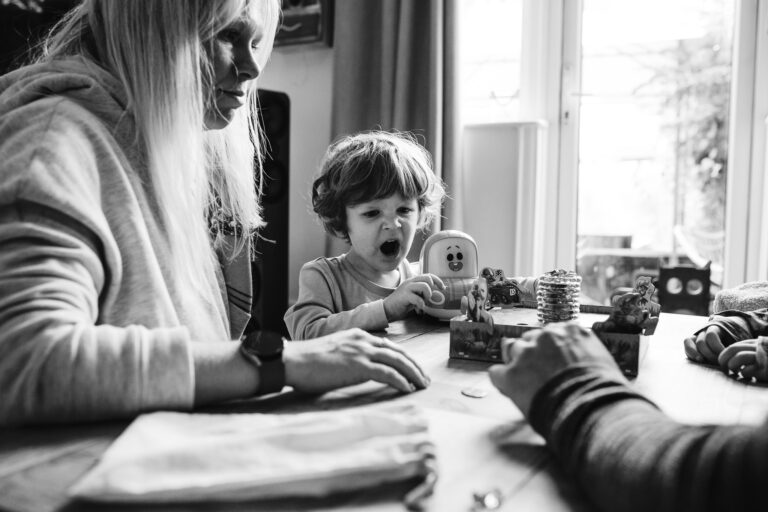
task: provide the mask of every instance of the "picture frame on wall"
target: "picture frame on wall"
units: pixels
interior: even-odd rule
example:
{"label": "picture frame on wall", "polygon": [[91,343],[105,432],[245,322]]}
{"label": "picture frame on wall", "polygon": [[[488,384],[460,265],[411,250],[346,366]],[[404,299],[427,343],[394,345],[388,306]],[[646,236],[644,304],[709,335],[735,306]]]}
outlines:
{"label": "picture frame on wall", "polygon": [[282,0],[282,21],[275,39],[275,47],[291,45],[319,43],[332,47],[333,29],[333,0]]}

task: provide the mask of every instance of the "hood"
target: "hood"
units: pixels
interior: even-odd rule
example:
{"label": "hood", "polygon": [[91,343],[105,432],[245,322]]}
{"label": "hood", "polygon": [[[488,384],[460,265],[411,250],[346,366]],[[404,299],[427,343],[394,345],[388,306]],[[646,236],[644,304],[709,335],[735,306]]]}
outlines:
{"label": "hood", "polygon": [[25,66],[0,77],[0,117],[22,107],[51,96],[62,96],[74,101],[107,122],[111,121],[115,123],[125,114],[127,101],[123,87],[117,79],[103,68],[80,57],[65,59]]}

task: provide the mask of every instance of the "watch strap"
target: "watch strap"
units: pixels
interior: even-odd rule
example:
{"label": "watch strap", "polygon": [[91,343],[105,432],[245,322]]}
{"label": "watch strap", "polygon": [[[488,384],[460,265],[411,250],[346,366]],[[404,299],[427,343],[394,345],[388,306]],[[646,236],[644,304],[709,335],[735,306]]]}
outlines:
{"label": "watch strap", "polygon": [[259,369],[259,386],[256,394],[261,395],[275,393],[281,391],[285,385],[285,366],[282,357],[282,349],[277,350],[271,349],[269,353],[261,353],[259,346],[260,339],[262,335],[273,336],[280,336],[275,333],[265,333],[261,330],[250,335],[240,343],[240,353],[247,361]]}

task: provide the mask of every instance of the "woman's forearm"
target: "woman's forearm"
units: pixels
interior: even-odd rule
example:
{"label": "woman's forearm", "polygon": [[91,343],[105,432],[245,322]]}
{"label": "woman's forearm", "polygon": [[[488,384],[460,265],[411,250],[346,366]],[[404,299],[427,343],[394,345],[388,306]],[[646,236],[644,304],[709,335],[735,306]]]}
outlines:
{"label": "woman's forearm", "polygon": [[259,386],[258,369],[241,356],[238,342],[216,343],[206,343],[196,342],[191,344],[191,350],[195,375],[195,406],[254,396]]}

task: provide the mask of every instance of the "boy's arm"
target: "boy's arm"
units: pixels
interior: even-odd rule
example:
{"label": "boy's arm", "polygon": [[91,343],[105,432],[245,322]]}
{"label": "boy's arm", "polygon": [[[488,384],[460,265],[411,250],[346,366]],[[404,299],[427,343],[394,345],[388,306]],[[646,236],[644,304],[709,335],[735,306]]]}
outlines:
{"label": "boy's arm", "polygon": [[728,346],[738,341],[755,338],[768,335],[768,309],[761,309],[750,312],[746,312],[734,310],[727,310],[711,316],[705,326],[698,330],[693,335],[695,336],[713,326],[719,327],[722,332],[719,337],[724,346]]}
{"label": "boy's arm", "polygon": [[311,339],[342,330],[355,327],[370,331],[384,330],[388,325],[382,299],[362,304],[351,310],[345,311],[338,311],[342,307],[340,303],[341,292],[332,277],[323,273],[317,265],[312,262],[305,265],[301,270],[299,278],[299,296],[297,302],[285,313],[284,320],[291,338],[295,340]]}

